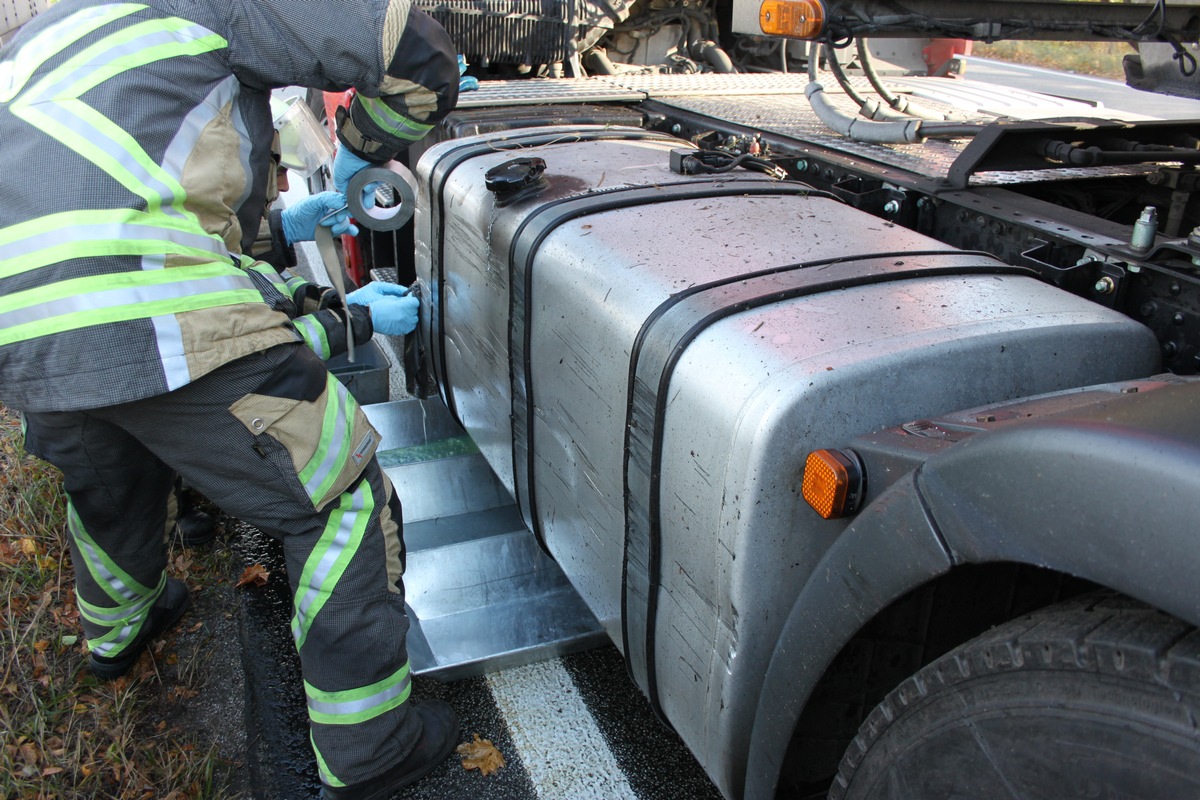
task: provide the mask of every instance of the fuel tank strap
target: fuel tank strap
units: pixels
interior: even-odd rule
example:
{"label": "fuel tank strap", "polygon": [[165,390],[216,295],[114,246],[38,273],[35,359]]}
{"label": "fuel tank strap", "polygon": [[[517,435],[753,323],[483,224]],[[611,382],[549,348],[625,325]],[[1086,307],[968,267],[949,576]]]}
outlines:
{"label": "fuel tank strap", "polygon": [[655,654],[656,617],[662,569],[661,558],[660,486],[663,457],[663,435],[672,373],[687,347],[710,326],[737,313],[794,298],[858,286],[941,275],[996,274],[1034,275],[1033,271],[1008,265],[983,252],[943,251],[883,253],[789,265],[688,288],[665,301],[645,320],[634,342],[630,360],[625,452],[625,487],[626,533],[623,572],[622,616],[624,652],[629,672],[646,694],[659,717],[665,719],[659,696]]}
{"label": "fuel tank strap", "polygon": [[475,137],[443,151],[429,173],[430,201],[430,217],[427,240],[430,247],[430,272],[434,290],[432,304],[433,318],[430,322],[430,354],[437,385],[443,387],[443,397],[455,421],[461,425],[463,421],[457,410],[447,371],[445,332],[441,321],[445,318],[445,293],[439,290],[445,280],[445,267],[442,256],[445,235],[444,188],[455,169],[474,158],[499,151],[516,150],[553,144],[606,140],[633,139],[678,142],[677,138],[661,133],[634,128],[550,126],[479,138]]}
{"label": "fuel tank strap", "polygon": [[541,243],[563,223],[585,216],[613,210],[678,201],[727,196],[832,196],[801,183],[776,181],[752,172],[730,176],[679,178],[679,182],[617,188],[549,201],[528,215],[514,231],[509,247],[510,281],[510,347],[513,441],[513,470],[518,504],[528,525],[544,549],[546,544],[537,508],[536,483],[534,479],[535,454],[533,425],[535,397],[531,380],[532,364],[530,349],[532,329],[528,322],[528,310],[531,306],[534,273],[533,264]]}

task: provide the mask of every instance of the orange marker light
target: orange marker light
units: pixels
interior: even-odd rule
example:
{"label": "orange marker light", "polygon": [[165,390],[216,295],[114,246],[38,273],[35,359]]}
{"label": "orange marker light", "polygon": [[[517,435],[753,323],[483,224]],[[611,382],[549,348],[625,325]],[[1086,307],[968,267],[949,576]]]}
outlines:
{"label": "orange marker light", "polygon": [[861,463],[854,451],[818,450],[808,454],[802,481],[802,496],[825,519],[838,518],[856,512],[863,496],[864,477]]}
{"label": "orange marker light", "polygon": [[820,0],[763,0],[760,6],[760,28],[764,34],[790,37],[800,39],[814,39],[823,32],[825,20],[825,10]]}

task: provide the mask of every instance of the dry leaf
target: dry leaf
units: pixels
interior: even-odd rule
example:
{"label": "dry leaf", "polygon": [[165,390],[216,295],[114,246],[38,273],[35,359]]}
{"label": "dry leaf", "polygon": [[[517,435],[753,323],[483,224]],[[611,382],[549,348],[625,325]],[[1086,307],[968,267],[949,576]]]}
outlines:
{"label": "dry leaf", "polygon": [[247,585],[251,585],[260,587],[266,585],[270,574],[261,564],[253,564],[245,569],[235,586],[236,589]]}
{"label": "dry leaf", "polygon": [[20,549],[23,555],[33,557],[40,555],[42,551],[37,542],[31,538],[20,538],[19,543]]}
{"label": "dry leaf", "polygon": [[474,733],[472,742],[460,744],[455,751],[462,756],[464,769],[478,769],[482,775],[487,776],[497,771],[505,765],[504,759],[500,752],[496,749],[490,740],[481,739],[479,735]]}

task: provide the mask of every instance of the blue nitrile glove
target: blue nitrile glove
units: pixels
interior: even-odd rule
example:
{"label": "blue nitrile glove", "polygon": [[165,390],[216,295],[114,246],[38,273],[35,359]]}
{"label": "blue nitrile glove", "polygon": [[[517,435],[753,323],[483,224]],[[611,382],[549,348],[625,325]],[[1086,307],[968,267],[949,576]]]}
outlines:
{"label": "blue nitrile glove", "polygon": [[462,92],[475,90],[479,88],[479,82],[477,78],[464,75],[468,65],[464,56],[460,53],[457,58],[460,77],[459,86],[459,91]]}
{"label": "blue nitrile glove", "polygon": [[[313,241],[318,223],[330,228],[334,234],[344,234],[357,235],[358,231],[357,227],[351,223],[349,211],[345,209],[346,201],[342,193],[329,191],[312,195],[282,211],[281,217],[285,237],[290,246],[302,241]],[[340,212],[330,215],[342,208]]]}
{"label": "blue nitrile glove", "polygon": [[402,336],[412,332],[417,327],[419,303],[418,297],[410,295],[399,297],[386,295],[369,303],[373,327],[376,332],[394,336]]}
{"label": "blue nitrile glove", "polygon": [[408,288],[395,283],[377,280],[366,284],[361,288],[347,294],[346,299],[347,305],[353,304],[369,306],[375,301],[387,297],[402,297],[408,294]]}
{"label": "blue nitrile glove", "polygon": [[[371,165],[371,163],[354,154],[345,145],[340,145],[335,154],[333,166],[333,176],[335,188],[340,192],[345,193],[353,176],[363,169]],[[363,188],[363,207],[369,209],[375,206],[375,191],[379,184],[372,183]]]}

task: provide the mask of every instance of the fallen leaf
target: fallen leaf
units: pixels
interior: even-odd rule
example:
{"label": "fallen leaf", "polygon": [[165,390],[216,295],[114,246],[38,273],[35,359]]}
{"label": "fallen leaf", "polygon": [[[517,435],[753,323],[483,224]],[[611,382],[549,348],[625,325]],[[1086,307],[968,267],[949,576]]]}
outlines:
{"label": "fallen leaf", "polygon": [[247,585],[251,585],[260,587],[266,585],[270,574],[261,564],[253,564],[245,569],[234,588],[240,588]]}
{"label": "fallen leaf", "polygon": [[490,740],[481,739],[477,732],[473,736],[473,741],[461,744],[456,748],[456,752],[463,758],[463,766],[465,770],[477,769],[486,777],[506,765],[503,756],[494,746]]}
{"label": "fallen leaf", "polygon": [[35,557],[43,553],[37,542],[31,538],[21,538],[19,542],[20,549],[23,555],[31,557]]}
{"label": "fallen leaf", "polygon": [[43,769],[41,775],[43,778],[55,775],[64,772],[64,768],[60,767],[48,767]]}

